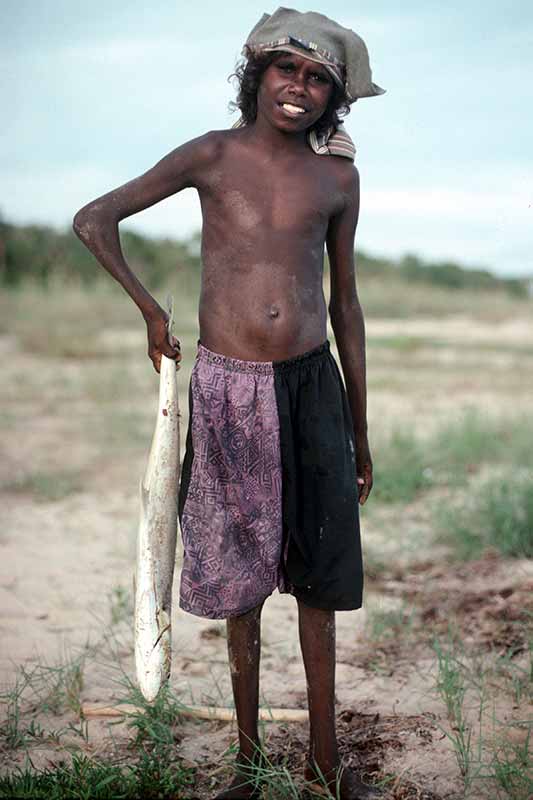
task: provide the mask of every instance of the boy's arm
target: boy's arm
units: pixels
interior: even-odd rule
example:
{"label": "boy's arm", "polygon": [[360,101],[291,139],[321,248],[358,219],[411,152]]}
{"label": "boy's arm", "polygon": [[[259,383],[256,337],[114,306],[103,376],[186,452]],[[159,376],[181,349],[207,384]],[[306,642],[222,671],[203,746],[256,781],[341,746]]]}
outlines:
{"label": "boy's arm", "polygon": [[73,222],[74,231],[95,256],[102,266],[119,282],[141,311],[146,322],[148,331],[148,354],[159,373],[162,353],[179,361],[181,357],[178,349],[170,345],[167,336],[167,314],[136,277],[126,262],[121,249],[118,226],[120,221],[151,206],[165,198],[185,188],[197,187],[205,170],[209,168],[218,156],[218,138],[215,132],[209,132],[178,147],[163,158],[145,173],[87,204],[76,213]]}
{"label": "boy's arm", "polygon": [[329,307],[330,318],[336,341],[343,372],[353,421],[359,490],[359,500],[362,505],[367,499],[372,487],[372,464],[367,435],[366,400],[365,330],[363,314],[358,298],[355,275],[354,242],[359,212],[359,175],[356,166],[351,163],[342,174],[345,201],[343,209],[330,219],[326,240],[330,269],[331,289]]}

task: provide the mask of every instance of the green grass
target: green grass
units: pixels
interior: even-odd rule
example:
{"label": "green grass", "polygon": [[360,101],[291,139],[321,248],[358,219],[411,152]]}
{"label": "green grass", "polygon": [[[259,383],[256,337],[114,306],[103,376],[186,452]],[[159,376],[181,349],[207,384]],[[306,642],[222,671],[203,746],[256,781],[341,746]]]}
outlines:
{"label": "green grass", "polygon": [[[270,760],[265,751],[263,740],[259,747],[253,747],[253,763],[241,764],[239,768],[239,773],[242,777],[242,786],[254,787],[263,789],[263,796],[271,800],[298,800],[301,796],[299,786],[294,780],[288,768],[286,753],[281,763],[275,764]],[[235,759],[238,753],[238,747],[236,743],[228,748],[223,757],[228,767],[228,784],[235,774]]]}
{"label": "green grass", "polygon": [[137,685],[123,672],[119,682],[122,687],[122,695],[117,705],[124,704],[134,706],[136,710],[127,714],[127,726],[134,736],[132,743],[133,747],[144,747],[148,746],[163,754],[175,745],[177,728],[182,720],[181,714],[186,707],[179,699],[168,684],[164,685],[153,702],[148,704]]}
{"label": "green grass", "polygon": [[402,431],[396,430],[385,444],[377,447],[373,455],[374,465],[374,486],[372,494],[373,498],[379,502],[390,503],[406,503],[412,501],[420,491],[431,486],[432,478],[425,457],[424,448],[411,431]]}
{"label": "green grass", "polygon": [[498,742],[494,754],[492,768],[497,786],[504,792],[501,798],[511,798],[511,800],[530,800],[533,795],[533,762],[531,755],[533,744],[533,722],[524,723],[524,736],[522,742],[513,742],[503,738]]}
{"label": "green grass", "polygon": [[73,754],[70,764],[65,762],[41,771],[34,771],[31,767],[18,768],[11,775],[0,777],[0,798],[16,798],[22,800],[84,800],[157,800],[163,798],[180,798],[183,790],[191,785],[194,772],[189,768],[183,767],[175,756],[170,764],[162,763],[144,752],[136,763],[123,766],[94,760],[83,754]]}
{"label": "green grass", "polygon": [[[437,723],[453,749],[464,784],[464,797],[490,797],[496,800],[530,800],[533,787],[533,762],[531,758],[531,746],[533,731],[533,719],[517,719],[513,715],[500,719],[495,708],[502,694],[514,694],[517,665],[512,662],[517,654],[510,652],[503,668],[501,656],[494,658],[493,654],[468,649],[456,630],[451,627],[446,640],[434,639],[432,646],[436,659],[435,683],[434,689],[446,708],[447,726]],[[520,700],[533,692],[532,629],[528,621],[520,623],[524,628],[524,638],[530,642],[530,659],[525,669],[518,667],[522,686]],[[515,706],[519,715],[521,705]]]}
{"label": "green grass", "polygon": [[478,558],[487,548],[494,548],[505,557],[529,558],[533,556],[533,473],[526,471],[515,471],[513,475],[494,476],[468,491],[461,501],[451,500],[438,506],[435,513],[435,518],[439,541],[453,546],[455,556],[464,559]]}
{"label": "green grass", "polygon": [[[6,291],[0,297],[0,314],[3,332],[15,337],[23,352],[39,357],[84,361],[99,361],[120,356],[127,358],[138,353],[145,357],[147,347],[144,343],[146,328],[140,312],[119,287],[109,278],[103,277],[88,290],[78,286],[66,286],[59,283],[48,291],[29,285],[17,290]],[[169,291],[173,294],[175,306],[175,334],[179,339],[192,337],[197,328],[196,310],[197,296],[190,292],[183,292],[176,279],[154,295],[162,307],[166,309],[166,296]],[[118,334],[111,345],[102,334],[114,331]],[[127,335],[131,332],[138,332],[139,350],[137,350],[137,337],[130,341]]]}
{"label": "green grass", "polygon": [[[5,719],[0,730],[0,750],[5,753],[24,748],[28,754],[35,743],[55,743],[62,754],[62,761],[56,766],[39,771],[32,768],[30,759],[27,765],[0,779],[0,797],[35,798],[154,798],[181,797],[183,790],[191,785],[195,771],[182,765],[176,754],[181,711],[183,707],[169,687],[165,687],[152,704],[147,704],[139,690],[123,672],[121,678],[122,696],[118,703],[134,704],[138,710],[126,716],[126,724],[132,735],[130,743],[131,756],[127,765],[95,760],[79,750],[89,741],[88,727],[82,716],[80,697],[83,686],[83,671],[86,654],[56,665],[38,663],[29,668],[19,667],[16,682],[0,698],[6,709]],[[59,729],[46,728],[40,720],[60,713],[68,709],[81,719],[78,725],[71,723]],[[67,733],[79,735],[79,747],[62,747],[62,736]],[[65,761],[64,756],[70,752],[71,758]]]}
{"label": "green grass", "polygon": [[478,471],[483,464],[507,463],[515,467],[526,466],[530,463],[533,444],[533,434],[530,422],[527,418],[519,416],[514,418],[504,417],[494,418],[468,407],[459,418],[441,427],[433,436],[427,446],[432,468],[439,473],[447,484],[461,485],[469,475]]}
{"label": "green grass", "polygon": [[[525,702],[533,703],[533,613],[523,610],[523,620],[519,620],[514,623],[518,634],[516,646],[511,648],[500,656],[495,668],[496,676],[504,678],[504,686],[512,696],[515,704],[518,708]],[[522,633],[521,628],[523,628],[525,653],[525,657],[520,660],[519,656],[524,652],[520,634]]]}
{"label": "green grass", "polygon": [[[420,350],[457,350],[460,354],[471,353],[479,354],[492,353],[504,353],[525,356],[533,356],[533,346],[528,343],[524,344],[475,340],[471,341],[448,339],[439,339],[432,336],[410,335],[382,335],[374,336],[370,334],[366,336],[366,344],[368,349],[391,350],[391,356],[395,356],[399,353],[415,353]],[[369,357],[369,361],[373,360],[372,353]]]}
{"label": "green grass", "polygon": [[379,439],[373,451],[374,477],[373,499],[382,503],[409,503],[418,497],[422,492],[435,486],[463,487],[473,474],[478,473],[484,465],[507,464],[511,468],[526,467],[530,462],[533,449],[533,434],[528,420],[522,417],[509,420],[490,417],[470,408],[465,410],[458,419],[451,421],[426,438],[418,437],[412,429],[395,429],[387,439]]}
{"label": "green grass", "polygon": [[380,336],[378,337],[368,336],[366,340],[366,344],[368,348],[380,348],[388,350],[410,353],[425,347],[437,347],[439,343],[434,340],[417,336],[395,335],[397,336]]}
{"label": "green grass", "polygon": [[21,665],[18,669],[13,684],[7,687],[0,695],[0,702],[4,707],[4,713],[0,728],[0,749],[5,752],[27,747],[36,741],[52,740],[58,742],[67,729],[45,729],[41,721],[42,717],[53,717],[67,710],[79,716],[81,711],[81,693],[83,688],[85,663],[88,654],[85,650],[77,657],[66,657],[57,664],[39,662],[30,666]]}
{"label": "green grass", "polygon": [[433,646],[437,661],[437,674],[435,688],[446,708],[448,725],[440,727],[452,746],[464,785],[464,796],[468,797],[473,785],[490,777],[486,767],[484,756],[484,742],[482,729],[485,698],[485,683],[476,676],[475,686],[476,694],[474,718],[477,722],[477,730],[474,731],[474,724],[466,704],[467,694],[471,688],[470,673],[464,647],[452,634],[445,643],[435,638]]}
{"label": "green grass", "polygon": [[371,605],[367,605],[366,627],[370,637],[375,640],[389,639],[393,638],[397,639],[410,633],[412,629],[415,612],[415,607],[408,608],[403,602],[399,607],[386,609],[378,606]]}
{"label": "green grass", "polygon": [[465,288],[459,291],[434,285],[414,284],[394,275],[382,276],[360,273],[358,278],[359,292],[365,316],[392,319],[405,319],[415,317],[436,317],[443,318],[453,315],[466,315],[480,320],[493,321],[508,319],[514,314],[523,315],[531,314],[531,299],[517,299],[502,291]]}
{"label": "green grass", "polygon": [[3,491],[32,495],[34,499],[40,502],[56,502],[82,490],[84,480],[79,472],[67,471],[47,472],[39,471],[21,476],[14,480],[6,481],[1,487]]}

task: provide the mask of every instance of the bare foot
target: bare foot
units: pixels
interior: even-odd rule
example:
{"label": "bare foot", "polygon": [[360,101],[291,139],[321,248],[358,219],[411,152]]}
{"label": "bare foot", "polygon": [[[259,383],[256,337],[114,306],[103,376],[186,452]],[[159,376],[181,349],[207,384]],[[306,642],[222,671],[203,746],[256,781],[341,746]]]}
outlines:
{"label": "bare foot", "polygon": [[309,789],[316,794],[322,795],[327,798],[335,798],[335,800],[377,800],[384,797],[382,790],[364,783],[358,779],[352,770],[344,769],[339,774],[339,770],[325,774],[322,778],[311,765],[307,763],[303,777],[309,782]]}
{"label": "bare foot", "polygon": [[261,792],[256,783],[248,777],[238,772],[229,786],[217,795],[213,800],[260,800]]}
{"label": "bare foot", "polygon": [[262,762],[262,757],[260,753],[259,757],[254,756],[253,762],[239,755],[236,764],[236,773],[232,781],[227,788],[218,794],[213,800],[258,800],[261,796],[260,777],[257,773],[257,766]]}

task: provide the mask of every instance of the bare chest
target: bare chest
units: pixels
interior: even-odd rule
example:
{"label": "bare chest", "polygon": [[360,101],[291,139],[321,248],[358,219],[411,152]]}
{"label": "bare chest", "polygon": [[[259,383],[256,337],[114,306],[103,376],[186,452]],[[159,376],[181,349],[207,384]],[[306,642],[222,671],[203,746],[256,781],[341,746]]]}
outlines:
{"label": "bare chest", "polygon": [[310,232],[323,234],[331,217],[338,211],[342,203],[342,196],[333,170],[327,170],[324,163],[310,169],[305,163],[272,167],[259,166],[249,162],[228,159],[213,171],[204,189],[200,194],[204,215],[215,224],[220,223],[228,230],[243,234],[247,232],[251,234],[260,227],[261,231],[283,232],[300,235]]}

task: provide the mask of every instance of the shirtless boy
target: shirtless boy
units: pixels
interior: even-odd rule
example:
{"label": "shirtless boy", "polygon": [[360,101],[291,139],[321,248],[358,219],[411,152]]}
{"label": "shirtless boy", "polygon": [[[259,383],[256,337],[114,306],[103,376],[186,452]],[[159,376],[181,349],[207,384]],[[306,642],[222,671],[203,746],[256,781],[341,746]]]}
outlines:
{"label": "shirtless boy", "polygon": [[[180,361],[178,340],[167,340],[167,315],[130,270],[121,253],[118,222],[189,186],[199,191],[203,218],[199,342],[189,390],[190,417],[179,497],[179,512],[184,548],[179,604],[187,611],[208,618],[226,618],[230,667],[238,723],[240,748],[234,780],[217,798],[256,798],[261,791],[245,776],[261,757],[257,725],[261,608],[274,589],[293,594],[298,603],[300,639],[308,686],[310,745],[305,777],[320,784],[320,776],[341,800],[369,799],[380,794],[341,766],[336,738],[334,702],[335,656],[335,611],[361,608],[363,583],[358,504],[366,501],[372,488],[372,465],[367,436],[364,323],[355,283],[354,240],[359,208],[359,174],[353,162],[355,149],[335,110],[384,91],[372,82],[366,46],[355,33],[320,14],[279,8],[273,15],[265,14],[252,30],[242,51],[247,60],[238,68],[240,121],[229,130],[213,130],[176,148],[144,174],[88,204],[76,214],[73,229],[139,307],[147,326],[149,356],[158,372],[162,354]],[[324,244],[329,254],[332,297],[327,308],[322,289]],[[327,340],[328,309],[341,362],[346,390]]]}

